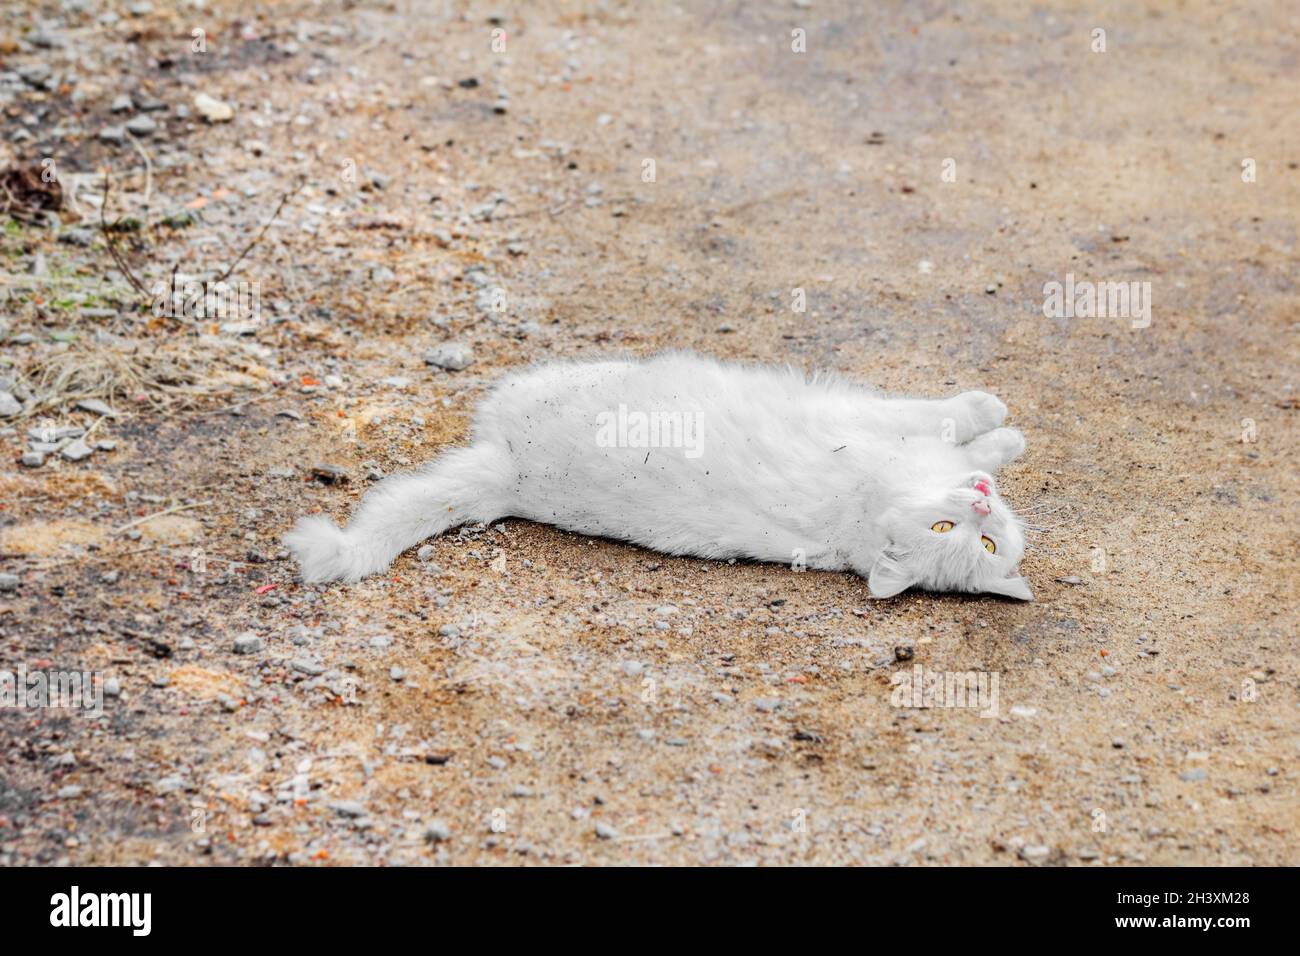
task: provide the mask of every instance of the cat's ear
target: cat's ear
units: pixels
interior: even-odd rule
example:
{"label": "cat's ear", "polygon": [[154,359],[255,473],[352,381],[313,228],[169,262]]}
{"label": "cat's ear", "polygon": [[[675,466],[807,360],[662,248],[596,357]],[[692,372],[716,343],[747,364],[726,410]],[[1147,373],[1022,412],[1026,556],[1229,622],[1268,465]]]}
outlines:
{"label": "cat's ear", "polygon": [[889,598],[901,593],[914,583],[914,579],[908,570],[894,558],[885,553],[873,565],[869,574],[868,583],[871,596],[878,599]]}
{"label": "cat's ear", "polygon": [[1026,578],[1022,576],[1017,576],[995,580],[985,585],[984,589],[986,592],[1026,601],[1033,601],[1033,595]]}

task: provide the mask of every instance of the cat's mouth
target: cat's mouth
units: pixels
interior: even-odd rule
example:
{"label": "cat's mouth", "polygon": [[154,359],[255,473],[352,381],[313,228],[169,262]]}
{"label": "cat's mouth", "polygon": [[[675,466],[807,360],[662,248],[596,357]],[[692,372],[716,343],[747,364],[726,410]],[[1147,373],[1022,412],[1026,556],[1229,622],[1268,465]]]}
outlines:
{"label": "cat's mouth", "polygon": [[975,472],[968,481],[969,487],[977,495],[970,503],[972,510],[981,517],[986,517],[992,513],[991,500],[994,490],[994,486],[992,477],[982,472]]}

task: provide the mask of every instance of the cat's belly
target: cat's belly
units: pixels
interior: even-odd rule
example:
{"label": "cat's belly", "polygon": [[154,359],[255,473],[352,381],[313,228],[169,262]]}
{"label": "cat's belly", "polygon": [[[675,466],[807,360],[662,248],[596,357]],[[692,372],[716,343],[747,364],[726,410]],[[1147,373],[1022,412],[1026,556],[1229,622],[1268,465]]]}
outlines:
{"label": "cat's belly", "polygon": [[537,461],[537,455],[519,463],[513,497],[516,515],[577,532],[625,540],[669,553],[713,557],[746,557],[771,561],[789,561],[799,550],[808,551],[807,535],[800,533],[795,502],[765,503],[725,480],[714,481],[711,472],[670,460],[669,452],[653,448],[630,456],[611,451],[595,462],[586,457]]}
{"label": "cat's belly", "polygon": [[494,398],[476,429],[476,440],[487,440],[504,449],[515,471],[509,493],[512,514],[578,532],[625,540],[670,553],[717,558],[740,557],[821,567],[837,567],[822,515],[836,494],[847,496],[855,476],[828,458],[836,447],[813,409],[714,387],[706,376],[671,387],[656,381],[640,367],[613,363],[580,367],[570,378],[530,376]]}

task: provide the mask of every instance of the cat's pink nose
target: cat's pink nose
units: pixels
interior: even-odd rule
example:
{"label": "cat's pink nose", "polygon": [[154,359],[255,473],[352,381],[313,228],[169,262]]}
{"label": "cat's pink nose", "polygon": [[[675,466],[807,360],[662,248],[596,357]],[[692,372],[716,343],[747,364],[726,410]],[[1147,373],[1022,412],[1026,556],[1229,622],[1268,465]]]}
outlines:
{"label": "cat's pink nose", "polygon": [[983,516],[988,516],[991,512],[991,508],[987,502],[981,500],[979,501],[972,502],[972,508],[979,514]]}

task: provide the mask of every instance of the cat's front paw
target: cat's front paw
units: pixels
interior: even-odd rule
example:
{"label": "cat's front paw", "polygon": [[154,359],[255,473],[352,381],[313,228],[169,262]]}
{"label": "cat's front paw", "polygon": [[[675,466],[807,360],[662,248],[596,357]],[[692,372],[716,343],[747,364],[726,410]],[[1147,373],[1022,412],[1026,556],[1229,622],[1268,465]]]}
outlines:
{"label": "cat's front paw", "polygon": [[955,440],[959,443],[965,443],[1000,426],[1006,418],[1008,410],[1005,404],[994,395],[981,391],[968,391],[948,400],[951,404],[956,433]]}

